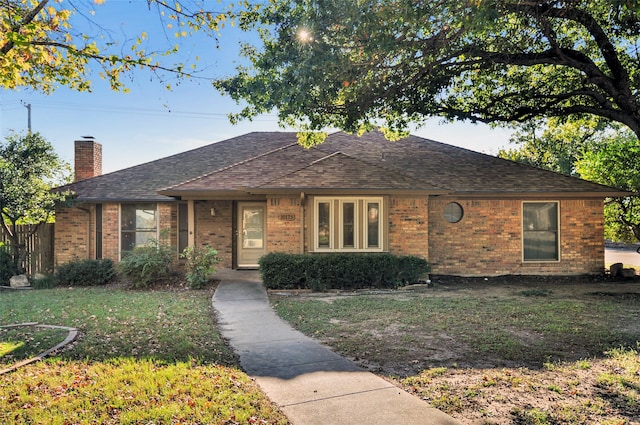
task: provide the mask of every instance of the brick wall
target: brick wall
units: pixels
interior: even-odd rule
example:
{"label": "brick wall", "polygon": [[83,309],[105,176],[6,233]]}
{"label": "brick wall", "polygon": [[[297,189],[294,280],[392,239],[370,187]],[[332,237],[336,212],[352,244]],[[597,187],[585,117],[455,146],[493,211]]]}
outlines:
{"label": "brick wall", "polygon": [[[233,226],[232,201],[196,201],[194,204],[195,226],[195,247],[210,246],[218,251],[218,256],[221,260],[218,267],[230,268],[232,266],[233,236],[232,232]],[[215,208],[215,216],[211,216],[211,208]]]}
{"label": "brick wall", "polygon": [[75,152],[74,153],[74,181],[78,181],[97,176],[102,175],[102,145],[92,140],[79,140],[74,143]]}
{"label": "brick wall", "polygon": [[[560,202],[560,252],[561,260],[557,262],[523,262],[522,257],[522,200],[457,200],[437,198],[431,198],[429,205],[429,259],[434,274],[440,274],[488,276],[510,274],[520,275],[535,274],[555,274],[562,275],[590,273],[595,274],[603,272],[604,268],[603,206],[602,200],[564,200]],[[464,208],[464,217],[459,223],[449,223],[443,218],[445,204],[452,201],[458,202]]]}
{"label": "brick wall", "polygon": [[300,197],[272,197],[267,200],[267,252],[299,253],[303,252],[301,235],[303,231],[304,219],[302,211]]}
{"label": "brick wall", "polygon": [[428,208],[428,202],[426,197],[390,197],[388,201],[388,224],[389,252],[398,255],[413,255],[428,259],[429,253],[429,233],[428,229],[429,223],[429,218],[427,214]]}
{"label": "brick wall", "polygon": [[[95,246],[96,242],[95,237],[96,226],[95,217],[95,204],[86,204],[81,207],[69,208],[60,208],[56,210],[55,241],[55,264],[62,264],[77,259],[95,258],[96,254]],[[102,244],[103,258],[110,258],[117,262],[119,258],[120,250],[119,219],[120,215],[120,203],[103,203],[103,240]],[[166,242],[173,246],[177,246],[177,203],[158,203],[159,231],[166,229]]]}
{"label": "brick wall", "polygon": [[66,263],[77,258],[84,259],[89,257],[90,253],[89,246],[90,242],[89,237],[90,215],[90,211],[78,208],[58,208],[56,211],[56,222],[54,230],[54,266]]}
{"label": "brick wall", "polygon": [[120,243],[119,226],[119,216],[120,207],[118,203],[104,203],[103,206],[103,258],[109,258],[118,261],[120,248],[119,243]]}
{"label": "brick wall", "polygon": [[[560,262],[522,262],[522,200],[479,200],[392,196],[386,200],[388,223],[388,249],[390,253],[414,255],[429,259],[434,274],[489,276],[508,274],[566,274],[601,273],[604,269],[603,206],[602,200],[564,200],[560,202]],[[55,263],[60,264],[79,258],[94,258],[95,215],[94,206],[79,208],[62,208],[58,210],[55,231]],[[217,250],[221,259],[220,267],[231,267],[233,255],[233,205],[231,201],[195,201],[195,246],[209,245]],[[267,252],[300,253],[302,225],[309,226],[302,214],[308,213],[309,204],[302,210],[298,197],[270,197],[267,201]],[[119,255],[119,203],[104,203],[103,208],[103,257],[117,260]],[[177,244],[177,203],[160,203],[159,210],[160,229],[170,228],[169,239],[172,246]],[[452,201],[458,202],[464,208],[464,218],[458,223],[447,223],[443,215],[445,205]],[[308,229],[305,229],[305,244],[309,241]],[[216,210],[215,216],[211,216],[211,207]]]}

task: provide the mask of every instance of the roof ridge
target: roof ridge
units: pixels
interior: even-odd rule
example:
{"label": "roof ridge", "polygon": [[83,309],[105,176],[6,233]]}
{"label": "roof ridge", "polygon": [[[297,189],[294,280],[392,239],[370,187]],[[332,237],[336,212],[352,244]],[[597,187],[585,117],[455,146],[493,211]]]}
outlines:
{"label": "roof ridge", "polygon": [[[340,151],[336,151],[316,160],[311,162],[311,163],[304,167],[302,168],[304,168],[329,158],[336,155],[341,154],[350,157],[350,156]],[[324,153],[326,153],[319,149],[318,150]]]}
{"label": "roof ridge", "polygon": [[[386,173],[390,173],[398,175],[407,180],[429,184],[434,188],[446,190],[453,190],[450,188],[443,188],[431,182],[421,180],[403,173],[401,173],[396,170],[384,167],[347,154],[338,150],[329,154],[295,170],[263,183],[256,187],[262,187],[283,178],[309,168],[321,162],[337,156],[341,155],[351,160],[357,161],[371,167],[374,167],[384,171]],[[315,149],[325,153],[327,153],[320,149]]]}
{"label": "roof ridge", "polygon": [[162,191],[169,190],[184,184],[190,183],[195,181],[212,175],[218,173],[229,170],[230,169],[242,165],[260,158],[291,147],[292,146],[297,145],[297,142],[293,142],[279,147],[263,153],[256,156],[251,157],[238,162],[195,177],[190,179],[185,180],[171,186],[166,187],[158,190],[158,191]]}

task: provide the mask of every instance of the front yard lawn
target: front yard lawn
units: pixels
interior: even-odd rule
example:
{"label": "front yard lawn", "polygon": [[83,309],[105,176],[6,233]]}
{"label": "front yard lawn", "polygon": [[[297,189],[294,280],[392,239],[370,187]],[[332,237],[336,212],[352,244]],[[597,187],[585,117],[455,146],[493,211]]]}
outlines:
{"label": "front yard lawn", "polygon": [[311,294],[301,294],[271,291],[272,303],[282,317],[307,334],[315,337],[373,372],[384,376],[462,421],[471,424],[621,424],[640,423],[640,360],[636,350],[640,335],[640,285],[634,282],[616,283],[589,281],[520,281],[514,279],[442,281],[433,288],[417,287],[412,290]]}
{"label": "front yard lawn", "polygon": [[[54,357],[0,376],[0,423],[7,424],[135,424],[142,423],[165,424],[222,424],[247,423],[286,424],[287,420],[246,375],[238,369],[236,357],[217,332],[212,314],[210,291],[139,291],[125,290],[111,286],[101,287],[23,291],[0,291],[0,324],[33,322],[79,328],[79,339]],[[0,329],[0,369],[39,353],[63,340],[67,332],[29,327]]]}

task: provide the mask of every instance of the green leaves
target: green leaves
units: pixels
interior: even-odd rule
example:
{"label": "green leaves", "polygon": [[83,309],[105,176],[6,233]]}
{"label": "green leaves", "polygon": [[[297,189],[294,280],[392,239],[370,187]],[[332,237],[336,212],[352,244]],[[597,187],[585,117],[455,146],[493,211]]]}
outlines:
{"label": "green leaves", "polygon": [[589,180],[615,187],[635,194],[634,196],[611,199],[605,204],[605,221],[606,237],[610,239],[627,241],[640,240],[640,169],[639,157],[640,159],[640,141],[630,133],[620,132],[607,139],[591,151],[585,152],[577,164],[577,169],[581,176]]}
{"label": "green leaves", "polygon": [[[296,123],[306,130],[320,130],[329,127],[355,132],[364,127],[378,125],[401,131],[432,116],[497,123],[520,122],[543,117],[568,117],[591,114],[622,123],[640,135],[639,58],[633,53],[638,47],[639,13],[628,3],[603,0],[566,2],[503,2],[438,0],[427,2],[403,0],[321,1],[295,2],[272,0],[249,17],[242,29],[260,31],[262,45],[244,51],[253,69],[239,69],[237,75],[216,82],[216,87],[239,102],[249,104],[239,116],[250,117],[277,109],[281,123]],[[297,35],[302,27],[308,35],[303,41]]]}
{"label": "green leaves", "polygon": [[[0,87],[7,89],[27,87],[49,94],[61,85],[79,91],[90,91],[92,83],[92,72],[96,65],[101,78],[107,80],[113,90],[127,91],[122,78],[135,70],[147,69],[162,77],[161,72],[180,78],[188,78],[198,70],[187,71],[183,64],[160,64],[156,59],[174,55],[179,52],[179,48],[169,43],[155,51],[144,50],[149,35],[143,30],[138,36],[113,39],[114,32],[104,39],[101,35],[115,29],[102,27],[100,18],[105,12],[104,0],[95,0],[86,4],[79,2],[67,7],[65,2],[41,0],[6,0],[0,10]],[[227,14],[204,11],[200,2],[187,0],[169,3],[158,0],[149,0],[148,4],[151,14],[154,5],[157,10],[159,19],[168,33],[174,32],[176,39],[181,40],[197,33],[208,35],[215,39],[221,23],[232,18]],[[99,32],[88,34],[83,27],[82,19],[90,19],[91,28]],[[126,55],[127,50],[133,55]]]}

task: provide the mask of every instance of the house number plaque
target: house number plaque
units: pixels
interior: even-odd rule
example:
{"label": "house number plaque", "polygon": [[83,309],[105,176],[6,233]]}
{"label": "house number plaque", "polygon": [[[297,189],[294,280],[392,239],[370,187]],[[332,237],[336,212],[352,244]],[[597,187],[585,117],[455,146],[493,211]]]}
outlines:
{"label": "house number plaque", "polygon": [[281,214],[280,216],[280,220],[283,221],[295,221],[295,214]]}

